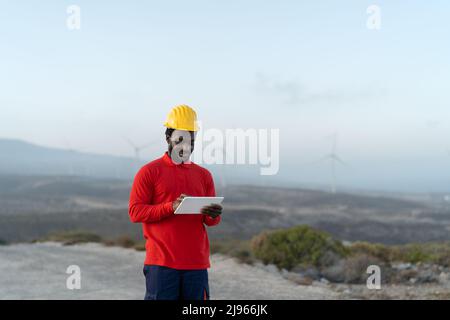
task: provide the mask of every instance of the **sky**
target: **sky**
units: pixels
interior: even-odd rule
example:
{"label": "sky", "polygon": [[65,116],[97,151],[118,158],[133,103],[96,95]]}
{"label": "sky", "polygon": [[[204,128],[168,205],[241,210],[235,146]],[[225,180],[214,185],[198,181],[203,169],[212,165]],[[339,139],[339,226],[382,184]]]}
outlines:
{"label": "sky", "polygon": [[[141,153],[149,158],[165,148],[162,123],[171,107],[183,103],[194,107],[205,128],[245,128],[280,129],[281,179],[327,184],[330,164],[319,160],[331,151],[331,134],[338,134],[337,153],[349,165],[338,168],[338,182],[353,187],[397,190],[450,191],[450,41],[450,2],[441,0],[429,2],[411,0],[367,1],[255,1],[251,0],[165,1],[40,1],[0,1],[0,138],[16,138],[46,146],[117,155],[132,155],[133,151],[124,136],[137,144],[155,144]],[[66,26],[68,5],[77,5],[81,10],[81,30],[69,30]],[[377,5],[381,11],[381,30],[372,30],[367,27],[369,5]]]}

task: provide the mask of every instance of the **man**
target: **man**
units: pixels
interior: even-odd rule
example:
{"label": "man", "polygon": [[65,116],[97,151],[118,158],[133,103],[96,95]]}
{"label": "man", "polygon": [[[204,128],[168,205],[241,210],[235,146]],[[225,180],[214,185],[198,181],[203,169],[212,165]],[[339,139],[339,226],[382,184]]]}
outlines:
{"label": "man", "polygon": [[200,214],[189,214],[175,215],[174,212],[185,196],[215,196],[215,189],[212,176],[209,171],[190,161],[189,158],[194,148],[195,137],[198,130],[196,112],[187,105],[180,105],[171,110],[165,123],[168,150],[162,157],[147,164],[140,169],[134,180],[130,196],[129,209],[129,215],[132,222],[137,223],[142,223],[144,236],[146,240],[146,256],[144,268],[144,273],[146,280],[146,290],[145,299],[154,300],[175,300],[179,299],[192,300],[205,300],[209,298],[208,274],[206,269],[210,267],[209,256],[209,241],[205,226],[213,226],[219,224],[223,207],[217,204],[203,207]]}

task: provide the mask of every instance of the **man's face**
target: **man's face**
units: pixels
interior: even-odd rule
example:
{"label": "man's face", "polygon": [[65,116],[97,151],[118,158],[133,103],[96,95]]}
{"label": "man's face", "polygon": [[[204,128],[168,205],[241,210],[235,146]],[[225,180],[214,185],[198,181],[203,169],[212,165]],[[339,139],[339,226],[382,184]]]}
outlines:
{"label": "man's face", "polygon": [[168,145],[168,150],[172,160],[176,163],[187,162],[194,149],[194,146],[196,133],[192,131],[174,130],[170,138],[167,139]]}

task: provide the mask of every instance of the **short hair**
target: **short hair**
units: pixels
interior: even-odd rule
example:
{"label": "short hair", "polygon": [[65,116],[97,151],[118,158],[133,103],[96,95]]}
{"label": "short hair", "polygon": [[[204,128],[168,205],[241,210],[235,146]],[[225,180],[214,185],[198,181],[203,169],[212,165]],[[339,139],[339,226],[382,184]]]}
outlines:
{"label": "short hair", "polygon": [[166,139],[170,139],[170,138],[172,134],[175,130],[176,129],[171,128],[167,128],[165,132],[166,138]]}

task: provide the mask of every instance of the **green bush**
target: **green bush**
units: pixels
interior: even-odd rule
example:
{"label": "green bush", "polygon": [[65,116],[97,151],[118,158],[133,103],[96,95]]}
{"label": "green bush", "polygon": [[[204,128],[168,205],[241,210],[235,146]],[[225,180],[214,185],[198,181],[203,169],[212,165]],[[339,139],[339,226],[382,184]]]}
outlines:
{"label": "green bush", "polygon": [[379,259],[384,262],[391,263],[395,262],[424,263],[433,263],[445,266],[450,266],[450,244],[446,242],[438,243],[417,243],[391,246],[380,244],[374,244],[366,242],[355,242],[349,246],[349,248],[351,255],[355,255],[363,253],[370,255]]}
{"label": "green bush", "polygon": [[450,266],[450,244],[446,242],[440,243],[433,243],[413,244],[409,244],[401,246],[396,246],[395,249],[396,254],[393,260],[398,261],[403,261],[413,263],[423,262],[424,263],[434,263],[439,264],[445,266]]}
{"label": "green bush", "polygon": [[348,250],[343,246],[341,242],[333,239],[328,233],[316,230],[306,225],[301,225],[287,229],[264,232],[254,237],[251,242],[251,248],[255,257],[262,260],[266,264],[271,263],[276,265],[280,268],[284,268],[289,270],[296,266],[312,266],[321,267],[334,262],[328,257],[335,256],[338,258],[344,257],[348,254]]}
{"label": "green bush", "polygon": [[0,245],[8,245],[8,242],[6,240],[0,239]]}
{"label": "green bush", "polygon": [[441,244],[430,244],[431,249],[430,247],[431,252],[433,252],[433,262],[443,266],[446,267],[450,267],[450,244],[448,243],[443,243]]}
{"label": "green bush", "polygon": [[431,252],[429,252],[425,246],[421,244],[409,244],[398,248],[399,253],[399,257],[394,257],[399,260],[412,263],[425,262],[432,262],[433,258]]}
{"label": "green bush", "polygon": [[394,248],[382,244],[376,243],[372,243],[360,241],[353,243],[349,246],[350,253],[352,256],[355,255],[365,254],[379,259],[384,262],[389,262],[395,255]]}

